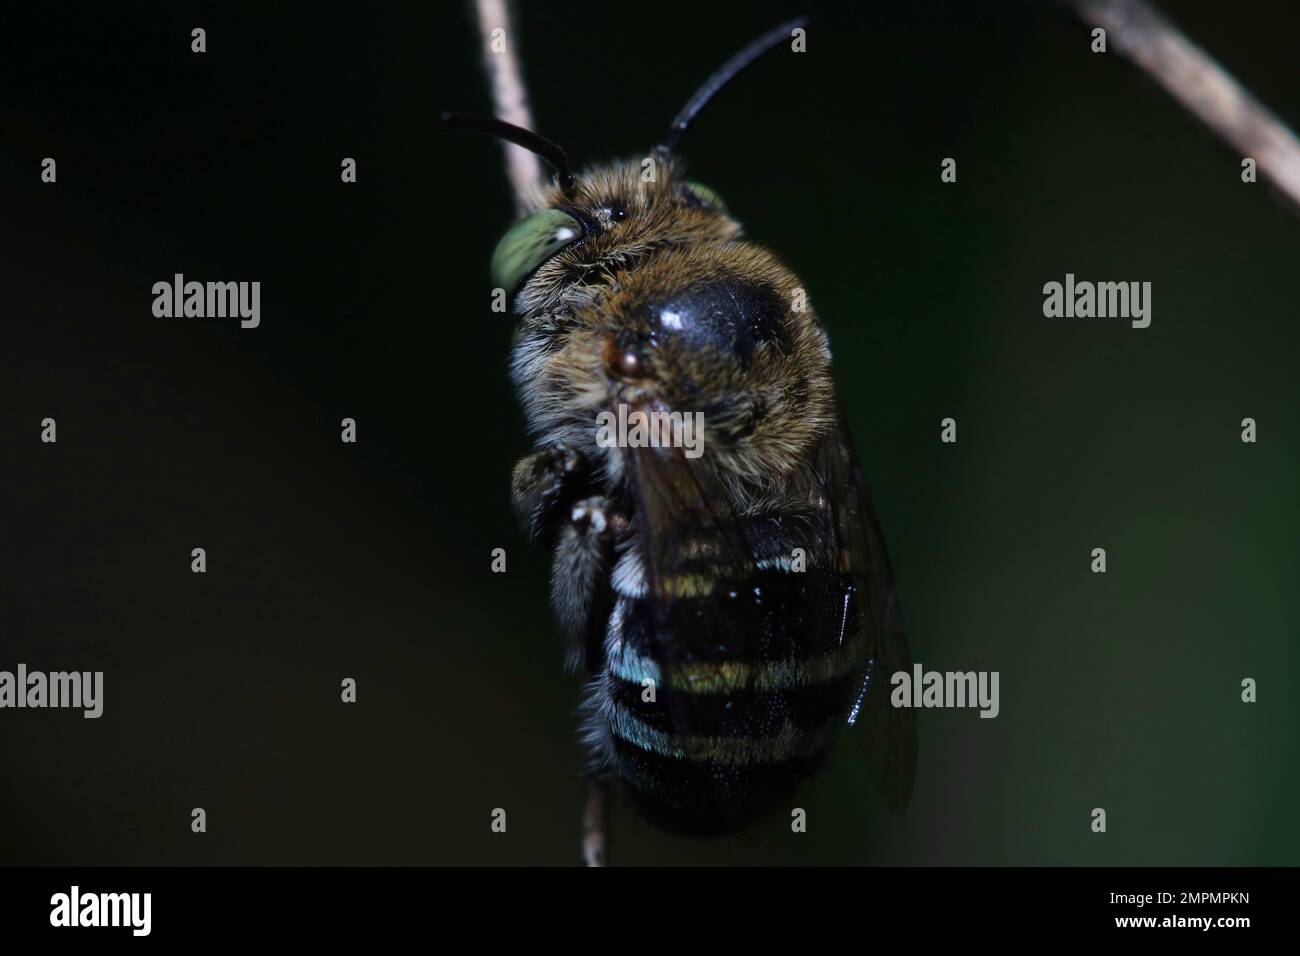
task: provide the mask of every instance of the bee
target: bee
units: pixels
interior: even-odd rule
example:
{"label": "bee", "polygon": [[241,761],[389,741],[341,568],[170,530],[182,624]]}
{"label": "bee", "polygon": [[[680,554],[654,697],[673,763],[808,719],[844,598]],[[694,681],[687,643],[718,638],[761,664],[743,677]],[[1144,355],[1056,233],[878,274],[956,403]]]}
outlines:
{"label": "bee", "polygon": [[[712,75],[675,118],[666,139],[646,158],[606,163],[574,173],[562,148],[534,133],[489,117],[444,114],[445,122],[489,133],[537,152],[556,173],[500,241],[490,261],[494,285],[507,291],[517,322],[510,369],[536,449],[513,469],[512,502],[525,530],[552,550],[551,597],[572,668],[589,675],[580,717],[592,775],[621,782],[621,789],[653,824],[686,834],[720,834],[737,830],[777,808],[820,763],[840,728],[853,724],[891,809],[902,812],[912,788],[917,743],[911,709],[889,708],[882,682],[911,665],[890,562],[837,400],[828,337],[806,300],[803,283],[770,251],[749,241],[717,192],[688,178],[677,144],[713,96],[750,63],[791,36],[796,20],[759,37]],[[703,442],[695,457],[675,441],[600,442],[598,421],[620,408],[627,418],[699,414]]]}

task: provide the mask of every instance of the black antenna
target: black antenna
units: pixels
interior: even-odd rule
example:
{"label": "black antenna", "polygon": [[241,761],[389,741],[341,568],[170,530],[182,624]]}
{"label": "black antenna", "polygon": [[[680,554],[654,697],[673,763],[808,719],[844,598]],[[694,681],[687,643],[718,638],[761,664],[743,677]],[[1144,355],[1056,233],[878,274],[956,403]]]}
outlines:
{"label": "black antenna", "polygon": [[575,182],[566,153],[560,146],[536,133],[496,118],[482,115],[445,112],[441,115],[442,122],[448,126],[464,128],[484,133],[507,141],[535,153],[553,167],[557,175],[561,190],[567,194],[572,191]]}
{"label": "black antenna", "polygon": [[800,17],[778,26],[759,37],[733,56],[700,87],[673,120],[668,135],[661,148],[668,152],[672,152],[680,138],[716,95],[733,79],[754,61],[780,44],[783,40],[788,39],[794,29],[806,26],[808,21],[807,17]]}

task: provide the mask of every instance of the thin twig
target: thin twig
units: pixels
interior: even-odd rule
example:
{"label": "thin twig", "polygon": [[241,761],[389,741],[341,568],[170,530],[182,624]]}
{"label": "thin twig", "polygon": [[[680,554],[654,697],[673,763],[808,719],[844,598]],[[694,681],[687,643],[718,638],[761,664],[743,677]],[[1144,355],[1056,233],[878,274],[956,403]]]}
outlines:
{"label": "thin twig", "polygon": [[[517,38],[512,29],[508,0],[475,0],[485,69],[490,83],[494,115],[502,121],[533,131],[533,121],[520,60],[517,53]],[[606,789],[604,783],[589,779],[582,828],[582,859],[585,866],[604,866],[606,861]],[[530,211],[534,193],[543,178],[539,157],[531,151],[502,140],[506,174],[520,215]]]}
{"label": "thin twig", "polygon": [[1245,157],[1254,158],[1261,173],[1290,200],[1294,211],[1300,212],[1300,139],[1275,115],[1160,12],[1143,0],[1061,0],[1085,23],[1105,29],[1108,47],[1120,52],[1153,77],[1186,108]]}
{"label": "thin twig", "polygon": [[595,867],[605,866],[606,860],[606,788],[604,784],[595,780],[587,780],[587,796],[583,821],[582,857],[584,866]]}
{"label": "thin twig", "polygon": [[[476,0],[476,4],[484,64],[490,82],[494,113],[500,119],[529,130],[533,130],[533,121],[520,61],[517,52],[517,37],[512,29],[508,0]],[[502,140],[506,172],[518,211],[522,214],[530,209],[530,196],[543,175],[537,155]]]}

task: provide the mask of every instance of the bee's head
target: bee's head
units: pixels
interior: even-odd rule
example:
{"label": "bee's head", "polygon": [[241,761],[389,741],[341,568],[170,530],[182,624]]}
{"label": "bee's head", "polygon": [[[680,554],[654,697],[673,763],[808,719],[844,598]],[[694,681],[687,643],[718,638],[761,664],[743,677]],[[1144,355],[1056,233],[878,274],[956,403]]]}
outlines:
{"label": "bee's head", "polygon": [[527,200],[531,211],[513,225],[499,242],[490,262],[494,285],[507,293],[519,314],[556,306],[566,294],[582,299],[584,286],[600,283],[612,269],[627,265],[645,252],[676,242],[732,238],[740,233],[717,193],[685,178],[675,150],[682,136],[722,89],[752,62],[790,37],[807,22],[802,18],[777,26],[745,47],[711,75],[676,115],[663,142],[641,160],[598,166],[575,177],[564,149],[539,134],[491,117],[443,113],[443,123],[484,132],[534,152],[550,165],[556,174],[552,187],[537,190]]}
{"label": "bee's head", "polygon": [[570,189],[557,185],[541,192],[537,198],[538,209],[516,222],[500,240],[491,258],[493,285],[506,291],[519,315],[565,306],[574,307],[588,303],[608,287],[615,275],[631,271],[652,254],[673,246],[726,241],[737,238],[741,231],[716,192],[685,177],[681,162],[665,152],[657,151],[646,157],[595,166],[576,176]]}

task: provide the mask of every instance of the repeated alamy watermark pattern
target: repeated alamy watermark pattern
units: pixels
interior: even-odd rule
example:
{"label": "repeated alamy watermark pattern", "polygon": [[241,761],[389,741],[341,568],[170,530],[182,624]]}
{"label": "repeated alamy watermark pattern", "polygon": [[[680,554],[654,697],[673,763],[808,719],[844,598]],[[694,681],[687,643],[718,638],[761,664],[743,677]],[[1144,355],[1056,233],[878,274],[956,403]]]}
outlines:
{"label": "repeated alamy watermark pattern", "polygon": [[152,290],[154,296],[153,313],[155,317],[240,318],[241,328],[256,328],[260,323],[260,281],[218,282],[186,281],[183,274],[176,273],[170,283],[164,280],[154,283]]}
{"label": "repeated alamy watermark pattern", "polygon": [[1073,273],[1067,273],[1064,282],[1050,281],[1043,286],[1043,316],[1052,318],[1129,318],[1133,328],[1148,328],[1151,323],[1152,282],[1077,281]]}
{"label": "repeated alamy watermark pattern", "polygon": [[915,663],[911,671],[897,671],[891,675],[892,690],[890,701],[894,708],[980,708],[980,718],[996,718],[1000,712],[999,693],[1000,672],[996,671],[981,671],[953,672],[925,671],[921,663]]}
{"label": "repeated alamy watermark pattern", "polygon": [[626,404],[620,403],[616,412],[605,410],[597,415],[597,445],[602,448],[658,448],[681,447],[687,459],[698,459],[704,451],[704,417],[702,412],[648,411],[637,409],[630,410]]}
{"label": "repeated alamy watermark pattern", "polygon": [[20,662],[14,671],[0,670],[0,708],[31,709],[55,708],[82,709],[84,718],[91,719],[99,718],[103,712],[103,672],[45,672],[28,670],[26,664]]}

